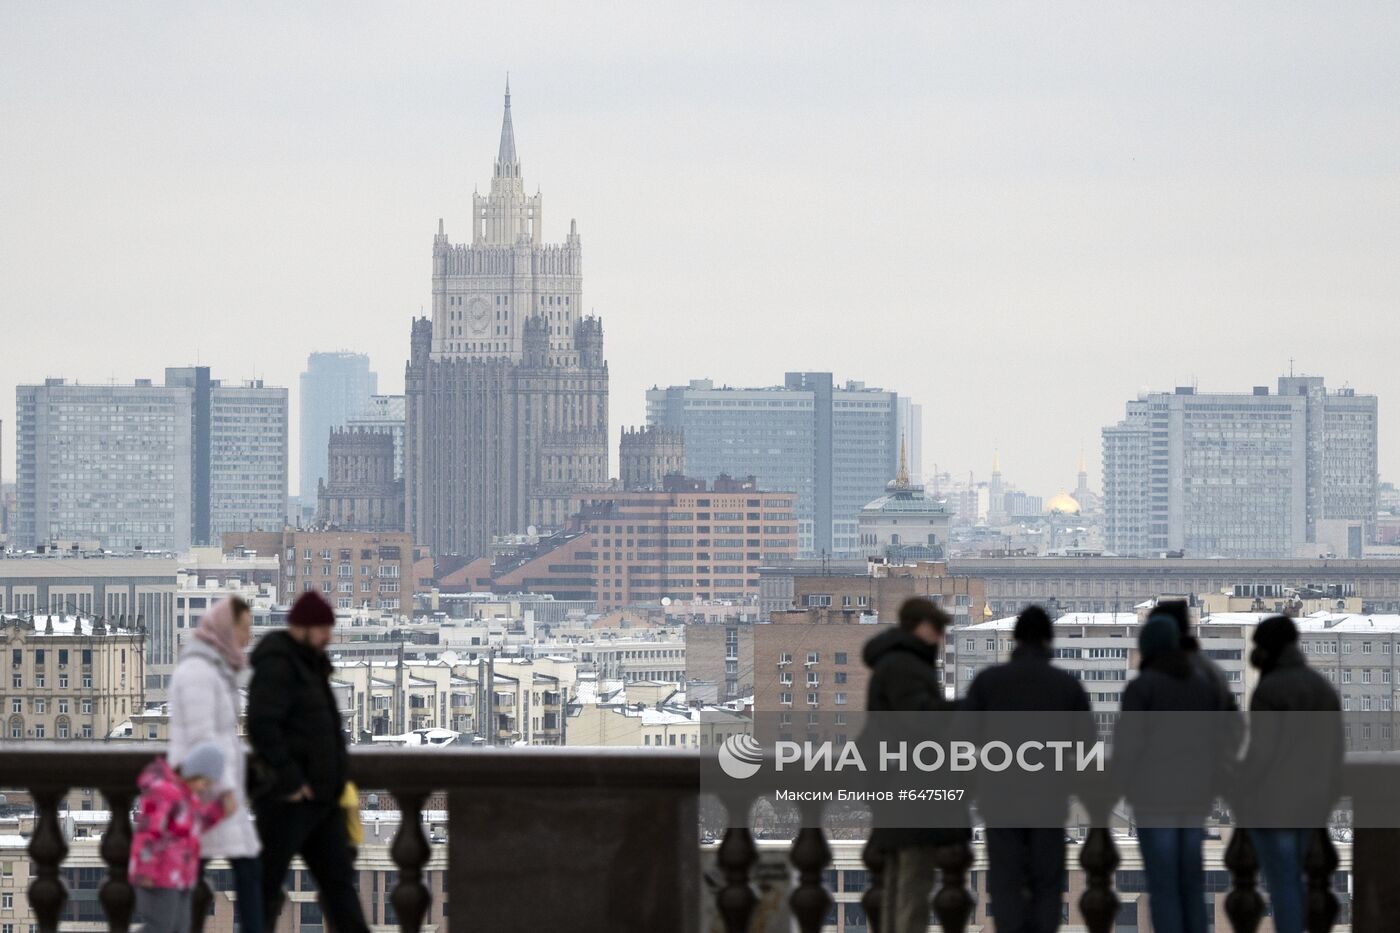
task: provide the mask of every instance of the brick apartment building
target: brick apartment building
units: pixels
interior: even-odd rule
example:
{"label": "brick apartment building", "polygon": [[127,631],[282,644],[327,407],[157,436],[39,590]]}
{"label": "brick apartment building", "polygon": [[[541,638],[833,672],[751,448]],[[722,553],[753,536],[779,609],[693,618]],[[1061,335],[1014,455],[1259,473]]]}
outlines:
{"label": "brick apartment building", "polygon": [[225,553],[254,551],[259,554],[277,554],[280,558],[278,592],[290,600],[303,591],[318,591],[338,609],[373,609],[407,614],[413,606],[415,547],[407,532],[375,532],[286,530],[281,532],[226,533],[222,539]]}
{"label": "brick apartment building", "polygon": [[860,656],[865,643],[890,627],[890,623],[875,623],[874,617],[860,610],[823,607],[772,613],[771,623],[753,626],[753,669],[754,709],[756,713],[835,713],[864,710],[869,673]]}

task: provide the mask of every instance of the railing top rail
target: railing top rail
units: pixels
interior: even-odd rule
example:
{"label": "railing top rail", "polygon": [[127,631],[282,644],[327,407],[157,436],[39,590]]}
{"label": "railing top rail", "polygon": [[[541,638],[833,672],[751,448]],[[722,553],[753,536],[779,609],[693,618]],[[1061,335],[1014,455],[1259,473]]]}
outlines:
{"label": "railing top rail", "polygon": [[[699,792],[702,752],[664,749],[516,746],[468,748],[351,748],[351,775],[366,791],[393,788],[443,790],[463,786],[602,787]],[[77,740],[60,742],[0,741],[0,787],[95,787],[129,785],[150,759],[165,752],[164,743],[137,741],[110,742]],[[1400,788],[1400,753],[1367,753],[1348,754],[1342,778],[1345,793]]]}
{"label": "railing top rail", "polygon": [[[619,748],[517,746],[508,748],[414,749],[351,749],[351,775],[363,789],[415,788],[441,790],[459,786],[610,787],[698,792],[700,784],[700,752]],[[109,742],[77,740],[51,743],[0,741],[0,787],[98,787],[132,783],[142,767],[166,749],[162,742]]]}

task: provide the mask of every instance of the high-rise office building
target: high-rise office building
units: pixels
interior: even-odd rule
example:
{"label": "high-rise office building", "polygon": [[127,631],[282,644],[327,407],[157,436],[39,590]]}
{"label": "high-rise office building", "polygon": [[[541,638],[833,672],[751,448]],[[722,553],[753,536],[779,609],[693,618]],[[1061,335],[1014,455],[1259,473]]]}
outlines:
{"label": "high-rise office building", "polygon": [[349,352],[319,352],[308,355],[307,369],[300,377],[300,452],[298,496],[305,505],[315,506],[318,480],[326,478],[328,437],[332,428],[345,426],[349,418],[365,409],[377,391],[377,374],[370,370],[369,358],[365,354]]}
{"label": "high-rise office building", "polygon": [[192,544],[214,543],[224,530],[281,529],[286,501],[287,390],[265,386],[259,381],[227,386],[209,377],[208,367],[168,368],[164,386],[142,379],[131,385],[82,385],[52,378],[43,385],[18,386],[18,519],[14,543],[25,548],[60,542],[97,545],[112,550],[184,551]]}
{"label": "high-rise office building", "polygon": [[830,373],[791,372],[781,386],[758,388],[716,387],[711,380],[692,380],[689,385],[650,389],[647,394],[647,423],[683,432],[687,476],[754,475],[763,489],[796,492],[800,550],[805,555],[859,556],[858,514],[867,503],[881,495],[898,468],[901,429],[900,398],[896,393],[854,382],[836,386]]}
{"label": "high-rise office building", "polygon": [[916,403],[906,396],[899,396],[897,404],[900,436],[905,447],[908,470],[913,482],[917,484],[923,482],[923,422],[923,404]]}
{"label": "high-rise office building", "polygon": [[1276,394],[1263,385],[1247,393],[1198,393],[1192,387],[1147,394],[1127,404],[1125,420],[1103,429],[1105,546],[1114,553],[1132,557],[1179,551],[1189,556],[1255,558],[1338,556],[1359,558],[1374,526],[1377,504],[1377,398],[1347,389],[1328,392],[1321,377],[1289,376],[1279,378]]}
{"label": "high-rise office building", "polygon": [[42,385],[17,386],[17,476],[19,512],[14,544],[25,549],[59,542],[94,543],[109,549],[186,550],[192,535],[193,394],[188,388],[157,386],[146,378],[131,385],[81,385],[50,378]]}
{"label": "high-rise office building", "polygon": [[278,530],[283,526],[286,509],[288,473],[288,389],[265,385],[259,379],[231,385],[211,379],[208,366],[166,368],[166,387],[186,387],[192,392],[192,541],[197,544],[217,544],[226,531]]}
{"label": "high-rise office building", "polygon": [[414,321],[406,383],[405,482],[408,524],[416,542],[430,546],[433,553],[484,556],[494,536],[561,527],[574,512],[580,493],[601,488],[608,482],[608,371],[604,359],[601,321],[582,312],[581,242],[574,221],[563,244],[543,243],[541,194],[526,196],[516,147],[507,88],[502,130],[489,195],[473,197],[470,244],[452,244],[441,221],[433,244],[432,318]]}

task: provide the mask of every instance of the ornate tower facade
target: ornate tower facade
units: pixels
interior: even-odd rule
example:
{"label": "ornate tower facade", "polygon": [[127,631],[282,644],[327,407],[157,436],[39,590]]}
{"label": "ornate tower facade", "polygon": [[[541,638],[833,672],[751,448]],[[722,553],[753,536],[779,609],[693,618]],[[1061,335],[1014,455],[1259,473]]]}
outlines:
{"label": "ornate tower facade", "polygon": [[653,425],[636,428],[624,428],[620,437],[619,468],[624,491],[663,489],[665,477],[685,474],[685,449],[682,431]]}
{"label": "ornate tower facade", "polygon": [[400,531],[404,526],[403,482],[394,477],[394,438],[391,433],[363,428],[333,428],[329,437],[327,460],[328,477],[318,482],[318,500],[317,523],[345,530],[368,531]]}
{"label": "ornate tower facade", "polygon": [[508,85],[501,136],[488,195],[473,195],[470,243],[451,243],[440,219],[432,250],[432,317],[413,323],[412,354],[406,370],[406,418],[405,471],[408,530],[437,554],[485,555],[494,536],[563,526],[582,493],[602,488],[608,481],[607,421],[608,379],[600,321],[581,312],[581,243],[574,220],[564,244],[542,243],[542,195],[526,196],[514,135]]}

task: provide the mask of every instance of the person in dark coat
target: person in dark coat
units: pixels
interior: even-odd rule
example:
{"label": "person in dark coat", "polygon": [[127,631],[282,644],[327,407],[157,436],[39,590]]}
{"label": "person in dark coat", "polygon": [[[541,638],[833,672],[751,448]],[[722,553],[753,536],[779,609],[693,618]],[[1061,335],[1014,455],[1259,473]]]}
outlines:
{"label": "person in dark coat", "polygon": [[339,802],[348,776],[348,753],[340,716],[330,685],[331,662],[325,651],[335,620],[333,608],[318,594],[306,591],[293,603],[287,629],[264,636],[253,653],[247,719],[253,753],[274,777],[254,806],[262,845],[263,889],[267,931],[275,930],[283,899],[283,883],[294,855],[301,855],[316,884],[329,924],[339,933],[368,933],[354,881],[345,818]]}
{"label": "person in dark coat", "polygon": [[[1222,695],[1223,708],[1239,711],[1239,704],[1223,669],[1203,652],[1199,639],[1192,632],[1190,612],[1187,602],[1181,599],[1159,600],[1152,610],[1151,615],[1165,614],[1176,623],[1180,638],[1180,648],[1196,666],[1204,672]],[[1239,718],[1241,733],[1243,739],[1243,719]]]}
{"label": "person in dark coat", "polygon": [[[951,619],[929,599],[914,597],[901,604],[898,626],[871,639],[863,648],[863,659],[871,671],[867,691],[867,711],[871,713],[951,712],[954,704],[946,698],[938,666],[938,654]],[[936,856],[940,846],[965,842],[970,836],[970,830],[937,826],[890,826],[891,816],[875,806],[871,844],[884,851],[886,859],[884,908],[879,933],[923,933],[928,929],[930,901],[936,877]],[[904,717],[913,727],[924,725],[920,719]],[[874,730],[885,728],[883,719]]]}
{"label": "person in dark coat", "polygon": [[1122,715],[1115,730],[1113,772],[1134,811],[1140,850],[1146,872],[1153,929],[1162,933],[1206,933],[1205,880],[1202,856],[1203,824],[1217,795],[1223,770],[1208,765],[1238,754],[1239,716],[1215,677],[1182,647],[1178,622],[1168,613],[1154,610],[1139,634],[1140,673],[1126,688],[1122,698]]}
{"label": "person in dark coat", "polygon": [[[988,887],[997,933],[1052,933],[1059,927],[1065,878],[1065,835],[1062,822],[1068,807],[1068,786],[1047,772],[1038,781],[1035,791],[1015,783],[999,794],[994,776],[983,780],[989,785],[978,790],[978,807],[987,822]],[[1048,728],[1080,741],[1093,742],[1095,732],[1088,695],[1073,674],[1052,665],[1053,623],[1042,607],[1031,605],[1020,612],[1012,632],[1015,643],[1010,660],[977,673],[960,705],[973,729],[984,736],[987,730],[976,724],[980,713],[1035,712],[1036,717],[1022,717],[1033,732]],[[1039,816],[1037,828],[1017,828],[1017,814]],[[1051,806],[1058,809],[1060,824],[1049,828],[1043,821]],[[1009,725],[1009,716],[998,720]]]}
{"label": "person in dark coat", "polygon": [[1298,646],[1298,632],[1291,618],[1274,615],[1255,628],[1250,662],[1261,672],[1250,702],[1250,740],[1239,776],[1240,823],[1247,826],[1267,882],[1276,933],[1303,933],[1305,919],[1306,897],[1303,869],[1308,847],[1317,827],[1325,827],[1339,792],[1344,743],[1340,701],[1337,692],[1325,677],[1308,666]]}

